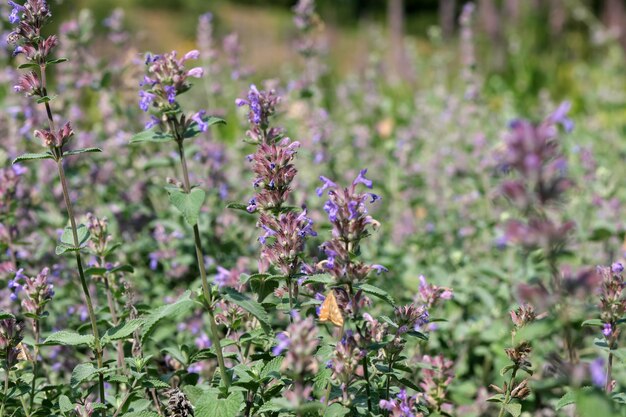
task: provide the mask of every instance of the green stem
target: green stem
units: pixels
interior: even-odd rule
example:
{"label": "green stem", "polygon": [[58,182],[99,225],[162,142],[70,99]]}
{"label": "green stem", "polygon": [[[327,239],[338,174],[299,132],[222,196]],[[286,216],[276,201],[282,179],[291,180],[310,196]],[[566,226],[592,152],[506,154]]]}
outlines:
{"label": "green stem", "polygon": [[[94,337],[94,351],[99,369],[103,367],[102,350],[100,343],[96,318],[94,312],[91,298],[84,273],[80,252],[76,250],[76,259],[79,275],[92,328],[92,332]],[[72,231],[74,246],[79,248],[79,242],[76,223],[70,198],[67,183],[63,166],[62,148],[54,148],[55,159],[57,163],[58,171],[63,191],[63,195]],[[41,88],[43,97],[47,95],[46,63],[42,63],[40,66]],[[48,100],[44,104],[51,134],[56,134],[55,129],[55,124],[49,102]],[[99,390],[101,403],[105,404],[104,384],[102,372],[99,375]],[[106,409],[102,409],[102,417],[106,417]]]}
{"label": "green stem", "polygon": [[368,412],[372,413],[371,396],[369,378],[368,366],[367,355],[365,355],[362,360],[362,364],[364,371],[364,376],[366,384],[367,403],[368,407]]}
{"label": "green stem", "polygon": [[3,395],[2,404],[0,408],[0,417],[4,417],[4,411],[7,397],[8,393],[9,383],[9,372],[8,365],[7,365],[5,377]]}
{"label": "green stem", "polygon": [[[94,351],[96,358],[98,369],[103,368],[103,352],[100,343],[99,332],[97,326],[97,320],[94,312],[92,300],[89,290],[84,272],[80,251],[76,250],[75,254],[79,275],[81,285],[91,324],[94,341]],[[57,161],[58,172],[62,187],[66,207],[71,226],[74,246],[78,248],[80,243],[78,238],[77,227],[70,197],[62,161],[62,158]],[[106,404],[104,389],[103,373],[99,373],[99,387],[100,403]],[[106,417],[106,411],[104,408],[101,413],[102,417]]]}
{"label": "green stem", "polygon": [[610,394],[611,390],[612,374],[612,369],[613,355],[612,351],[609,351],[609,353],[607,365],[607,371],[606,376],[605,391]]}
{"label": "green stem", "polygon": [[[204,262],[204,257],[198,225],[193,226],[195,250],[197,259],[198,267],[202,284],[202,289],[205,300],[205,304],[210,322],[210,338],[215,350],[222,379],[226,387],[230,388],[230,377],[226,368],[220,341],[219,334],[219,330],[216,323],[213,310],[211,293],[208,282]],[[187,164],[184,152],[183,140],[178,133],[178,129],[174,128],[173,131],[177,139],[180,160],[183,173],[184,187],[184,192],[189,193],[191,189]]]}
{"label": "green stem", "polygon": [[[34,345],[33,368],[33,376],[31,384],[31,388],[29,406],[29,410],[31,414],[33,410],[37,374],[38,370],[38,363],[39,349],[38,345],[40,340],[39,320],[34,318],[33,323],[35,341]],[[39,315],[39,311],[36,313]]]}
{"label": "green stem", "polygon": [[293,318],[292,314],[293,308],[293,298],[292,283],[291,276],[289,276],[287,280],[288,291],[289,301],[289,313],[290,323],[293,323]]}
{"label": "green stem", "polygon": [[508,384],[507,389],[505,396],[505,398],[502,404],[498,417],[504,417],[506,409],[505,408],[508,403],[509,403],[512,389],[512,386],[518,369],[517,367],[513,369],[511,377]]}

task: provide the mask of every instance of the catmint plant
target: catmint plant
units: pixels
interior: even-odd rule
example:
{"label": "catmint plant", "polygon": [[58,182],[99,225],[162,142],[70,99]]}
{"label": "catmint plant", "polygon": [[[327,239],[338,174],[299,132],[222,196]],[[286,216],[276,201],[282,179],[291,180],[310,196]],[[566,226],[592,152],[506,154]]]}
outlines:
{"label": "catmint plant", "polygon": [[192,114],[185,113],[179,103],[179,96],[192,88],[191,79],[203,77],[204,70],[200,67],[185,68],[186,61],[199,59],[199,51],[192,50],[179,59],[175,51],[160,55],[147,54],[145,60],[146,74],[140,84],[139,99],[139,106],[142,111],[151,113],[150,120],[145,126],[147,130],[133,137],[130,143],[153,142],[174,142],[177,148],[183,178],[182,182],[176,180],[170,181],[170,186],[166,187],[170,201],[182,214],[186,222],[192,227],[198,268],[202,285],[203,303],[209,316],[211,340],[215,348],[222,380],[227,388],[230,384],[230,376],[227,371],[220,343],[219,331],[215,320],[214,305],[216,298],[208,280],[204,262],[204,255],[198,222],[199,213],[205,198],[205,190],[191,185],[184,145],[184,141],[207,131],[211,125],[224,122],[220,119],[206,116],[206,110],[199,110]]}
{"label": "catmint plant", "polygon": [[532,323],[537,317],[531,305],[525,304],[510,313],[514,326],[511,332],[511,338],[513,346],[505,349],[506,354],[511,363],[502,369],[501,374],[506,375],[510,373],[510,377],[508,382],[504,382],[502,388],[493,384],[489,386],[497,392],[494,401],[501,403],[498,417],[503,417],[507,412],[513,415],[519,415],[522,406],[518,403],[530,395],[530,389],[528,385],[528,378],[524,378],[519,381],[517,380],[518,372],[522,371],[529,375],[533,375],[532,366],[529,357],[532,351],[531,343],[524,340],[516,343],[515,338],[516,333],[523,327]]}
{"label": "catmint plant", "polygon": [[[58,39],[55,35],[43,36],[42,29],[51,17],[51,12],[45,0],[28,0],[23,5],[12,2],[11,22],[15,25],[7,40],[14,48],[14,56],[21,55],[27,62],[19,67],[28,69],[14,86],[14,90],[34,99],[39,104],[43,104],[49,125],[34,131],[34,136],[40,140],[43,147],[48,149],[45,153],[25,154],[17,158],[15,162],[50,159],[55,161],[70,224],[65,230],[56,249],[58,256],[70,251],[75,254],[79,278],[90,320],[93,336],[93,347],[98,369],[103,368],[103,351],[100,341],[99,332],[91,295],[89,290],[80,252],[88,241],[88,229],[83,225],[77,225],[67,183],[64,164],[67,157],[89,152],[100,152],[99,148],[90,148],[66,150],[74,132],[69,121],[59,128],[52,112],[51,103],[56,97],[49,95],[46,73],[49,66],[63,63],[65,59],[52,59],[51,54],[58,44]],[[99,373],[99,394],[101,403],[105,404],[103,375]],[[106,407],[101,414],[106,416]]]}
{"label": "catmint plant", "polygon": [[276,107],[280,100],[274,91],[259,91],[253,84],[245,99],[238,99],[236,105],[248,107],[248,120],[251,126],[246,133],[248,140],[257,146],[256,152],[248,157],[252,165],[252,169],[256,176],[253,185],[257,192],[256,196],[249,201],[246,210],[251,213],[259,212],[257,225],[263,233],[258,239],[262,246],[259,264],[259,271],[264,274],[272,264],[285,278],[289,297],[289,308],[291,312],[294,307],[294,299],[297,303],[297,284],[296,279],[302,268],[302,254],[307,236],[317,236],[313,228],[313,222],[307,215],[306,208],[299,213],[287,204],[292,190],[291,185],[298,171],[293,163],[300,144],[285,136],[281,128],[271,126],[270,119],[276,112]]}
{"label": "catmint plant", "polygon": [[7,402],[10,383],[10,373],[14,367],[20,360],[20,354],[21,350],[19,348],[22,342],[23,336],[23,324],[17,321],[14,316],[6,313],[0,312],[0,356],[5,374],[4,377],[2,393],[2,402],[0,406],[0,416],[4,416],[4,412]]}
{"label": "catmint plant", "polygon": [[602,327],[602,335],[608,351],[608,359],[606,362],[606,373],[604,379],[604,388],[607,393],[613,391],[616,382],[612,378],[612,374],[614,357],[614,353],[618,346],[621,330],[619,326],[626,311],[626,294],[624,294],[623,265],[619,262],[615,262],[609,267],[598,267],[598,273],[601,278],[599,310],[600,310],[600,323]]}

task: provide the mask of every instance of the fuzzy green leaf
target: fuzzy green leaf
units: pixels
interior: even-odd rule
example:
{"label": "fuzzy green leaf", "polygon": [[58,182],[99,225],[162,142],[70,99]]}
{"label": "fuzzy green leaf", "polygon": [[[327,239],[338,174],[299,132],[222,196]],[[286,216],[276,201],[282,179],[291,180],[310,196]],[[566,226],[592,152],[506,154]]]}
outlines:
{"label": "fuzzy green leaf", "polygon": [[90,236],[89,232],[86,226],[82,224],[77,226],[78,247],[75,246],[74,241],[73,234],[71,226],[67,226],[64,230],[59,242],[58,246],[56,248],[56,254],[59,255],[69,251],[77,251],[86,246],[88,240]]}
{"label": "fuzzy green leaf", "polygon": [[59,407],[60,411],[64,414],[69,413],[74,410],[74,406],[70,399],[65,395],[61,395],[59,398]]}
{"label": "fuzzy green leaf", "polygon": [[68,60],[68,58],[57,58],[59,59],[50,60],[46,62],[46,65],[52,65],[61,63],[69,61]]}
{"label": "fuzzy green leaf", "polygon": [[329,274],[325,273],[323,274],[317,274],[311,275],[306,277],[303,283],[304,284],[314,283],[327,284],[331,284],[335,282],[335,281],[334,277]]}
{"label": "fuzzy green leaf", "polygon": [[144,323],[144,319],[134,319],[120,324],[112,328],[108,329],[101,339],[101,344],[104,345],[112,341],[118,340],[125,339],[129,337]]}
{"label": "fuzzy green leaf", "polygon": [[231,392],[227,398],[218,398],[216,393],[211,392],[201,397],[195,405],[195,417],[236,417],[244,403],[243,397],[240,392]]}
{"label": "fuzzy green leaf", "polygon": [[182,213],[185,220],[191,227],[197,224],[200,211],[206,195],[202,189],[196,188],[192,189],[189,194],[176,189],[167,188],[171,204],[175,207]]}
{"label": "fuzzy green leaf", "polygon": [[99,148],[93,147],[89,148],[85,148],[68,151],[64,152],[63,155],[64,157],[69,156],[77,155],[85,153],[92,153],[101,152],[103,151]]}
{"label": "fuzzy green leaf", "polygon": [[54,159],[53,155],[51,153],[47,152],[45,153],[29,153],[23,154],[17,157],[13,160],[13,164],[25,161],[38,160],[50,159]]}
{"label": "fuzzy green leaf", "polygon": [[395,302],[393,298],[385,291],[375,286],[368,284],[361,284],[356,287],[360,289],[367,294],[375,296],[385,301],[391,305],[391,306],[395,306]]}
{"label": "fuzzy green leaf", "polygon": [[134,135],[130,140],[129,143],[132,144],[147,142],[165,143],[174,140],[174,136],[171,134],[163,132],[159,130],[155,127],[156,128],[149,129]]}
{"label": "fuzzy green leaf", "polygon": [[[198,123],[192,122],[188,129],[184,132],[184,138],[187,139],[193,138],[201,134],[202,132],[199,127]],[[220,118],[212,116],[211,116],[201,118],[206,123],[207,123],[209,127],[216,124],[227,124],[224,120]]]}
{"label": "fuzzy green leaf", "polygon": [[87,380],[97,373],[97,369],[93,365],[92,363],[83,363],[85,364],[80,364],[75,367],[72,373],[70,382],[72,387],[75,388],[83,382]]}
{"label": "fuzzy green leaf", "polygon": [[244,294],[238,292],[232,288],[225,288],[223,294],[225,299],[237,305],[247,311],[258,319],[264,331],[269,335],[271,331],[270,318],[269,316],[261,304],[256,301],[249,298]]}
{"label": "fuzzy green leaf", "polygon": [[145,320],[142,326],[142,333],[141,340],[142,344],[145,343],[146,339],[151,335],[159,322],[167,318],[174,319],[192,310],[196,303],[196,302],[190,299],[190,291],[186,291],[175,303],[163,306],[156,309],[143,320]]}
{"label": "fuzzy green leaf", "polygon": [[93,335],[81,335],[77,333],[70,331],[63,330],[49,335],[46,340],[41,344],[46,346],[61,345],[66,346],[93,345],[94,341]]}

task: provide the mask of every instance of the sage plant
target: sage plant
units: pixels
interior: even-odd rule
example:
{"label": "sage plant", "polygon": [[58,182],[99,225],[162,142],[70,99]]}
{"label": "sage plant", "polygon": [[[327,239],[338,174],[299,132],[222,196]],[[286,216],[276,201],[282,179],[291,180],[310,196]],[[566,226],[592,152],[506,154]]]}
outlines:
{"label": "sage plant", "polygon": [[214,311],[217,293],[213,289],[208,280],[204,260],[204,253],[198,225],[198,217],[206,195],[205,190],[191,186],[184,141],[207,131],[210,126],[217,123],[224,123],[221,119],[206,116],[206,110],[200,110],[192,114],[186,114],[178,102],[180,95],[188,91],[192,86],[190,81],[194,78],[202,78],[204,71],[201,67],[186,69],[186,61],[199,59],[199,51],[192,50],[179,59],[175,51],[160,55],[147,54],[145,60],[146,74],[140,84],[139,99],[139,106],[142,111],[151,113],[150,120],[145,126],[147,130],[133,137],[130,143],[153,142],[175,142],[178,152],[183,181],[172,180],[167,188],[170,201],[182,214],[186,222],[192,227],[198,268],[202,284],[203,302],[209,318],[211,340],[215,348],[222,380],[226,387],[230,387],[230,376],[227,371],[221,347],[219,332],[215,319]]}
{"label": "sage plant", "polygon": [[[103,351],[100,341],[99,333],[91,295],[88,286],[80,251],[86,244],[88,237],[87,228],[83,225],[77,225],[65,173],[64,162],[67,157],[88,152],[100,152],[99,148],[90,148],[70,150],[66,149],[74,133],[70,121],[58,128],[52,112],[51,103],[55,97],[50,95],[47,84],[47,70],[49,66],[63,63],[65,59],[52,59],[51,54],[58,44],[58,39],[55,35],[43,36],[42,29],[52,16],[45,0],[29,0],[23,5],[12,2],[11,22],[16,26],[6,40],[15,47],[14,55],[22,55],[27,62],[19,67],[30,70],[21,76],[13,90],[33,98],[39,104],[43,104],[48,121],[47,128],[42,127],[34,132],[35,136],[41,140],[43,147],[48,149],[45,153],[25,154],[17,158],[15,162],[50,159],[56,162],[58,174],[70,224],[64,231],[56,251],[58,255],[73,251],[76,260],[79,278],[90,320],[94,339],[93,347],[98,369],[103,368]],[[105,404],[104,381],[102,373],[99,373],[99,395],[101,404]],[[106,416],[106,406],[102,411],[102,415]]]}

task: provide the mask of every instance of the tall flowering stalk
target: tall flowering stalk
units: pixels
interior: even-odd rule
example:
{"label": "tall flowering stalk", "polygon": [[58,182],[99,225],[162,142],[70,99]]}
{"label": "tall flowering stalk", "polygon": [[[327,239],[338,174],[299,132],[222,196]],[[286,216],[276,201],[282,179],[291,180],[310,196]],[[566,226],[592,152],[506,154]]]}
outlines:
{"label": "tall flowering stalk", "polygon": [[[334,277],[337,284],[346,286],[351,301],[355,294],[354,285],[365,282],[369,274],[374,271],[379,274],[388,270],[379,264],[367,265],[353,256],[358,253],[361,240],[370,234],[370,230],[378,227],[379,223],[372,217],[368,213],[367,205],[377,201],[381,198],[375,193],[357,191],[357,187],[362,185],[371,190],[373,182],[365,177],[367,170],[363,168],[349,187],[340,187],[331,180],[323,176],[319,177],[323,184],[316,191],[320,198],[325,192],[328,198],[324,205],[324,209],[332,226],[332,238],[326,242],[321,247],[327,258],[321,262],[321,266]],[[354,317],[359,316],[356,308],[353,312]]]}
{"label": "tall flowering stalk", "polygon": [[[27,62],[19,67],[31,70],[22,75],[14,87],[15,91],[34,98],[38,104],[44,105],[49,127],[34,131],[34,135],[41,140],[48,152],[37,154],[25,154],[15,160],[19,161],[42,159],[51,159],[55,161],[71,228],[66,230],[57,249],[57,253],[74,252],[76,260],[79,278],[86,304],[94,338],[93,347],[98,369],[103,368],[103,353],[91,296],[88,287],[80,251],[85,244],[88,234],[83,225],[77,226],[64,169],[64,159],[68,156],[89,152],[101,152],[96,148],[90,148],[67,151],[66,147],[74,134],[70,121],[66,122],[61,128],[57,127],[50,104],[54,97],[49,95],[46,73],[48,67],[65,61],[65,59],[51,59],[50,55],[58,44],[58,39],[54,34],[46,37],[42,34],[42,29],[52,16],[45,0],[28,0],[23,6],[12,1],[11,23],[15,25],[7,39],[9,44],[15,45],[14,56],[22,56]],[[103,373],[99,373],[99,391],[100,401],[105,404]],[[102,415],[106,416],[106,409],[102,409]]]}
{"label": "tall flowering stalk", "polygon": [[606,392],[611,392],[613,388],[612,372],[613,360],[613,353],[617,348],[621,331],[618,326],[626,311],[626,295],[624,292],[624,282],[622,274],[624,269],[623,264],[616,262],[610,267],[599,267],[598,272],[602,279],[600,294],[600,318],[602,322],[602,333],[609,350],[608,360],[606,366],[606,379],[604,385]]}
{"label": "tall flowering stalk", "polygon": [[216,301],[212,289],[209,284],[205,267],[203,251],[199,228],[197,223],[200,210],[205,197],[205,191],[191,186],[184,146],[184,141],[207,131],[212,124],[224,122],[220,119],[206,117],[206,110],[200,110],[192,114],[186,114],[178,102],[178,97],[190,89],[192,78],[201,78],[205,72],[201,67],[185,68],[186,61],[199,59],[199,51],[192,50],[179,59],[175,51],[161,55],[147,54],[145,61],[146,74],[140,84],[142,88],[139,93],[139,107],[145,112],[151,111],[151,120],[145,125],[148,130],[133,137],[131,143],[147,141],[165,142],[174,141],[177,146],[183,178],[182,183],[175,180],[170,181],[173,186],[167,189],[170,196],[170,201],[183,215],[186,221],[193,229],[194,242],[198,268],[200,274],[205,307],[209,316],[211,340],[215,349],[221,376],[225,386],[230,387],[230,376],[227,371],[221,347],[219,331],[215,320],[214,305]]}
{"label": "tall flowering stalk", "polygon": [[307,217],[306,209],[299,213],[287,205],[291,191],[291,184],[298,171],[293,163],[300,143],[285,136],[282,128],[270,126],[270,118],[276,113],[276,107],[280,100],[274,91],[260,91],[252,84],[246,99],[238,99],[236,105],[249,107],[248,119],[250,127],[246,134],[251,142],[257,145],[257,151],[249,157],[255,177],[253,184],[258,194],[248,202],[247,211],[260,213],[257,225],[262,231],[259,241],[263,245],[259,263],[260,272],[265,272],[270,264],[277,268],[285,278],[289,295],[290,310],[293,310],[294,297],[297,299],[297,288],[293,283],[302,266],[302,253],[307,236],[316,236],[311,219]]}
{"label": "tall flowering stalk", "polygon": [[4,412],[7,400],[9,390],[10,372],[20,359],[20,351],[18,347],[22,341],[23,337],[23,324],[19,322],[12,316],[4,313],[0,313],[0,358],[3,362],[5,374],[5,378],[2,393],[3,391],[2,403],[0,407],[0,416],[4,416]]}
{"label": "tall flowering stalk", "polygon": [[31,383],[30,402],[29,408],[32,412],[34,402],[39,359],[39,347],[41,332],[41,321],[44,316],[45,308],[49,301],[53,299],[54,293],[53,285],[49,283],[48,277],[49,273],[49,268],[45,267],[35,278],[24,277],[24,282],[22,286],[24,297],[21,303],[24,310],[32,320],[32,328],[34,336],[34,353],[32,358],[33,372],[33,378]]}
{"label": "tall flowering stalk", "polygon": [[[504,149],[500,156],[500,167],[503,171],[515,173],[515,178],[503,181],[500,186],[500,193],[508,199],[517,210],[519,214],[518,218],[509,220],[505,227],[505,240],[521,245],[526,251],[541,249],[551,272],[550,287],[556,298],[564,296],[567,286],[559,268],[559,258],[566,247],[568,238],[575,226],[574,222],[565,218],[560,207],[566,196],[566,191],[573,187],[573,182],[569,177],[567,171],[567,162],[560,145],[558,124],[562,126],[567,133],[573,129],[573,122],[566,116],[571,105],[565,101],[557,110],[540,123],[535,123],[525,120],[514,120],[510,125],[510,131],[505,138]],[[576,357],[567,316],[567,303],[555,306],[566,323],[564,327],[564,341],[571,363]]]}

